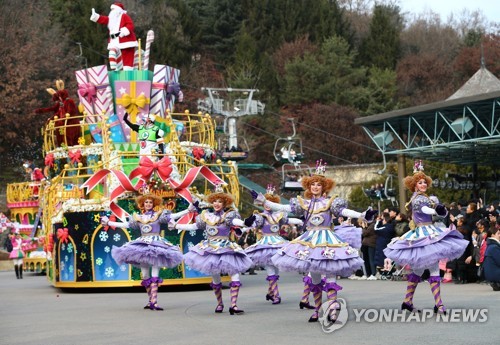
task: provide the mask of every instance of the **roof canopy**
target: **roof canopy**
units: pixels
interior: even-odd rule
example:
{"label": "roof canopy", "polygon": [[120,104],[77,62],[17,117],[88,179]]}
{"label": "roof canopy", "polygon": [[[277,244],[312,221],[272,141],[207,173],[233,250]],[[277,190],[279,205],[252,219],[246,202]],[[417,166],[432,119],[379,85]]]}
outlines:
{"label": "roof canopy", "polygon": [[483,66],[468,82],[447,100],[356,119],[355,124],[360,125],[379,149],[385,155],[392,155],[403,154],[409,157],[433,160],[465,165],[473,164],[493,166],[500,166],[500,98],[500,81]]}

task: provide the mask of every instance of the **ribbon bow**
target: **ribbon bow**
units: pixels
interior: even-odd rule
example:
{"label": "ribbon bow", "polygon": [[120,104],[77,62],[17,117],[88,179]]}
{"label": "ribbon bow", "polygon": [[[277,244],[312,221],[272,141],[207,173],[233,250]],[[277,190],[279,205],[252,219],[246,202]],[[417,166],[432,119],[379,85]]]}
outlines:
{"label": "ribbon bow", "polygon": [[154,162],[149,158],[145,156],[142,156],[139,162],[139,166],[131,172],[130,180],[137,176],[141,176],[144,180],[148,180],[151,176],[155,170],[163,181],[168,179],[173,169],[172,164],[168,156],[163,157],[160,161]]}
{"label": "ribbon bow", "polygon": [[192,151],[193,157],[199,160],[200,159],[205,155],[205,152],[203,148],[199,147],[193,147]]}
{"label": "ribbon bow", "polygon": [[57,238],[61,241],[65,243],[69,242],[68,241],[68,229],[66,228],[59,228],[57,231]]}
{"label": "ribbon bow", "polygon": [[81,160],[82,155],[80,150],[75,150],[77,151],[70,151],[68,154],[69,157],[71,161],[71,163],[76,164],[74,163],[79,163]]}
{"label": "ribbon bow", "polygon": [[148,98],[143,94],[142,93],[138,96],[136,98],[132,98],[131,96],[126,93],[124,93],[121,98],[121,100],[120,104],[122,104],[126,109],[129,114],[133,116],[138,114],[138,107],[140,108],[144,108],[146,104],[150,103],[149,102]]}
{"label": "ribbon bow", "polygon": [[90,83],[82,83],[84,84],[80,84],[78,90],[78,94],[82,97],[86,98],[89,103],[96,97],[96,86]]}
{"label": "ribbon bow", "polygon": [[49,154],[45,157],[45,165],[51,167],[53,167],[54,163],[54,155],[51,153]]}

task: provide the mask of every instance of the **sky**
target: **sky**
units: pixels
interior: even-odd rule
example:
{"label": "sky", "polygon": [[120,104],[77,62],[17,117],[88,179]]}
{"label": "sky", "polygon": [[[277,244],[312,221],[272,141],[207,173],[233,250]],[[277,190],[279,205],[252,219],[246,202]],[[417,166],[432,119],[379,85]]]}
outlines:
{"label": "sky", "polygon": [[500,0],[399,0],[399,5],[403,12],[410,12],[415,14],[422,13],[429,9],[440,14],[442,20],[446,22],[447,19],[450,14],[459,15],[463,9],[467,9],[470,13],[479,9],[489,22],[500,22]]}

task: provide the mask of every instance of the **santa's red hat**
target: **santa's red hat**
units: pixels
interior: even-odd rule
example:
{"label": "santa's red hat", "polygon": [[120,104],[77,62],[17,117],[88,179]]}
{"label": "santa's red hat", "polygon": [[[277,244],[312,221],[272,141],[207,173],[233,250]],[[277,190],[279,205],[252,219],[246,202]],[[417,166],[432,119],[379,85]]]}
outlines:
{"label": "santa's red hat", "polygon": [[116,1],[109,7],[112,9],[116,8],[120,8],[121,10],[125,10],[124,7],[124,6],[121,2],[117,1]]}

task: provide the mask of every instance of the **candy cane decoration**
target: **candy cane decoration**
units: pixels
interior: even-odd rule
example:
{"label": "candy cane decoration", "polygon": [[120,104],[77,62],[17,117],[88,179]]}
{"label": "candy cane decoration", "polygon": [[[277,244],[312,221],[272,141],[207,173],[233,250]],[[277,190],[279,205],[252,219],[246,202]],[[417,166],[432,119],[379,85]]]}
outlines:
{"label": "candy cane decoration", "polygon": [[109,53],[110,69],[113,70],[119,71],[123,69],[123,63],[122,59],[121,50],[116,47],[112,47],[114,48],[110,48]]}
{"label": "candy cane decoration", "polygon": [[141,55],[145,53],[144,52],[141,48],[140,50],[140,45],[139,47],[135,49],[134,58],[134,64],[133,68],[134,70],[138,70],[140,69],[139,67],[140,65]]}
{"label": "candy cane decoration", "polygon": [[148,70],[149,65],[150,49],[151,45],[154,40],[154,32],[153,30],[149,30],[147,33],[146,43],[144,57],[143,68],[144,70]]}

